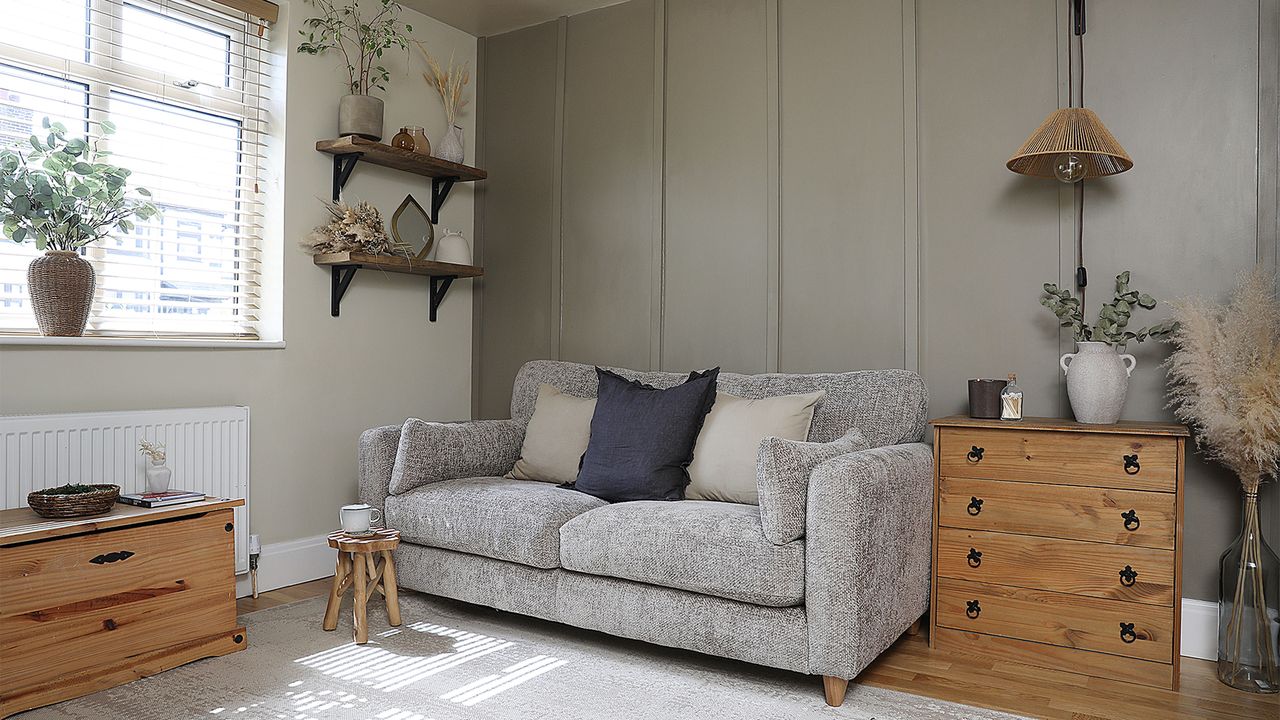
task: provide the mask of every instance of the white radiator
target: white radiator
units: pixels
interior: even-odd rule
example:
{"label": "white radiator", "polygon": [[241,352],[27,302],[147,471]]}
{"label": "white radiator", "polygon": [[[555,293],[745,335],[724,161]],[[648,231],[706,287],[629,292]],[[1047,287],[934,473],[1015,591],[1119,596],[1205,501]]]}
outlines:
{"label": "white radiator", "polygon": [[[171,488],[200,491],[212,496],[249,499],[249,407],[220,407],[67,414],[0,416],[0,467],[3,508],[25,507],[29,491],[71,483],[110,483],[120,485],[123,492],[142,492],[145,488],[145,456],[138,452],[139,439],[163,443],[172,475]],[[248,529],[247,506],[235,508],[236,573],[248,572]]]}

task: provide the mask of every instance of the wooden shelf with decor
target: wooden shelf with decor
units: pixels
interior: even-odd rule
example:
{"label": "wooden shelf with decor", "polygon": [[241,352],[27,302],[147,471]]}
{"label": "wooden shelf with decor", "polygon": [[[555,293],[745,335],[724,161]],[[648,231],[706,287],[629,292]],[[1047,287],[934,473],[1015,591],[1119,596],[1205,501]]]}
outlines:
{"label": "wooden shelf with decor", "polygon": [[332,273],[331,292],[331,315],[339,317],[340,302],[357,270],[366,268],[390,272],[428,277],[430,284],[430,322],[436,322],[438,308],[453,281],[459,278],[473,278],[483,276],[483,267],[421,260],[401,256],[377,255],[353,252],[341,252],[313,256],[316,266],[329,267]]}
{"label": "wooden shelf with decor", "polygon": [[487,173],[477,168],[440,159],[355,136],[345,136],[337,139],[321,140],[316,143],[316,150],[333,156],[332,200],[337,203],[341,191],[358,162],[365,162],[431,178],[432,192],[430,219],[433,224],[438,222],[438,211],[454,185],[459,182],[471,182],[487,179]]}

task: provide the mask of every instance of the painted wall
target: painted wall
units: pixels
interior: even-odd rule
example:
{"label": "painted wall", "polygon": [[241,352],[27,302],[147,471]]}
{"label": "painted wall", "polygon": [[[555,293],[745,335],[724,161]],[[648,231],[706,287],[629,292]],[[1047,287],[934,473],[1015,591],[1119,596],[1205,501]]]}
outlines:
{"label": "painted wall", "polygon": [[[314,266],[296,243],[327,216],[320,201],[330,196],[331,160],[313,149],[315,141],[336,134],[336,109],[346,76],[333,58],[296,55],[291,50],[310,5],[288,2],[271,38],[279,60],[287,65],[287,79],[276,75],[284,103],[275,108],[282,173],[269,190],[281,218],[268,239],[268,255],[283,266],[283,329],[286,349],[237,350],[0,346],[0,413],[36,413],[241,404],[251,407],[251,530],[266,544],[323,534],[334,527],[337,507],[355,499],[356,443],[363,428],[403,421],[408,415],[447,420],[470,416],[471,288],[467,281],[456,282],[440,309],[438,323],[428,323],[428,286],[420,278],[361,271],[343,300],[340,319],[329,316],[329,272]],[[439,102],[419,75],[423,64],[415,55],[392,54],[385,59],[394,76],[385,100],[387,137],[402,125],[424,125],[433,141],[444,132],[444,119]],[[361,164],[347,184],[346,200],[374,202],[388,218],[409,191],[425,205],[431,189],[421,178]],[[408,10],[403,17],[437,55],[475,64],[476,38]],[[454,189],[441,212],[441,224],[472,234],[474,214],[472,188],[463,184]],[[468,143],[475,133],[472,114],[462,116]]]}
{"label": "painted wall", "polygon": [[[489,181],[477,209],[487,280],[477,312],[476,410],[483,417],[506,417],[513,374],[525,359],[546,357],[674,371],[714,365],[745,372],[911,367],[926,376],[934,416],[966,411],[966,379],[1018,372],[1030,414],[1069,415],[1057,356],[1073,347],[1038,301],[1042,282],[1070,283],[1074,267],[1072,195],[1063,185],[1011,174],[1003,162],[1066,95],[1066,0],[865,0],[636,0],[482,41],[481,151],[525,170],[523,177]],[[1225,292],[1239,270],[1276,257],[1278,1],[1095,0],[1089,4],[1087,99],[1137,161],[1133,172],[1088,184],[1086,248],[1094,309],[1117,272],[1132,267],[1134,285],[1161,298]],[[1234,481],[1193,456],[1187,475],[1186,596],[1216,599],[1216,557],[1238,529]],[[1130,419],[1167,419],[1158,365],[1167,349],[1150,343],[1135,350],[1140,362],[1125,411]],[[1267,498],[1274,538],[1280,527],[1280,492]]]}

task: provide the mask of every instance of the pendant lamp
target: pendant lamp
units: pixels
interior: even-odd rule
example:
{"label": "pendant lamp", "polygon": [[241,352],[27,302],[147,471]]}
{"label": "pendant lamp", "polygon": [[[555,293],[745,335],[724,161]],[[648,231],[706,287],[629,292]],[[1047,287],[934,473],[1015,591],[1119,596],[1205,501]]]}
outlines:
{"label": "pendant lamp", "polygon": [[[1085,0],[1072,0],[1070,4],[1071,19],[1068,52],[1069,107],[1054,110],[1005,164],[1013,172],[1034,177],[1055,178],[1064,183],[1073,184],[1076,200],[1077,261],[1076,282],[1082,307],[1084,305],[1087,274],[1084,265],[1083,230],[1084,180],[1118,174],[1132,169],[1134,162],[1094,112],[1083,106],[1084,66]],[[1078,95],[1074,71],[1075,62],[1074,49],[1079,46],[1079,74]]]}
{"label": "pendant lamp", "polygon": [[[1053,177],[1065,183],[1075,183],[1087,178],[1107,176],[1127,171],[1133,167],[1133,161],[1094,112],[1083,107],[1084,66],[1083,45],[1085,6],[1084,0],[1072,0],[1072,32],[1080,49],[1079,107],[1075,106],[1076,93],[1073,72],[1069,69],[1069,108],[1054,110],[1006,164],[1009,170],[1021,174],[1046,178]],[[1074,66],[1071,48],[1072,43],[1069,37],[1069,68]]]}

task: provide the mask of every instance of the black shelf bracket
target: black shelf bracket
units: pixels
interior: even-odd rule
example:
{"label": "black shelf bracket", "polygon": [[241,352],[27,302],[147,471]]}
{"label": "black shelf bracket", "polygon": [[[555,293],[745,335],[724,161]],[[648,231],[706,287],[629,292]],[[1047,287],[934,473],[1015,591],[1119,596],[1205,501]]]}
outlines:
{"label": "black shelf bracket", "polygon": [[334,155],[333,162],[332,195],[332,200],[335,204],[339,201],[341,192],[363,153],[348,153],[344,154]]}
{"label": "black shelf bracket", "polygon": [[[340,317],[340,304],[356,273],[363,266],[358,264],[331,266],[331,317]],[[457,275],[445,275],[443,276],[430,276],[430,294],[429,317],[430,322],[436,322],[438,309]]]}
{"label": "black shelf bracket", "polygon": [[362,266],[358,265],[336,265],[331,267],[331,317],[339,317],[340,311],[340,303],[357,271]]}
{"label": "black shelf bracket", "polygon": [[430,322],[435,322],[437,318],[437,311],[456,276],[430,276],[430,305],[429,318]]}
{"label": "black shelf bracket", "polygon": [[430,216],[430,220],[432,224],[438,224],[438,219],[439,211],[448,195],[458,178],[454,177],[446,177],[442,178],[432,178],[432,190]]}

